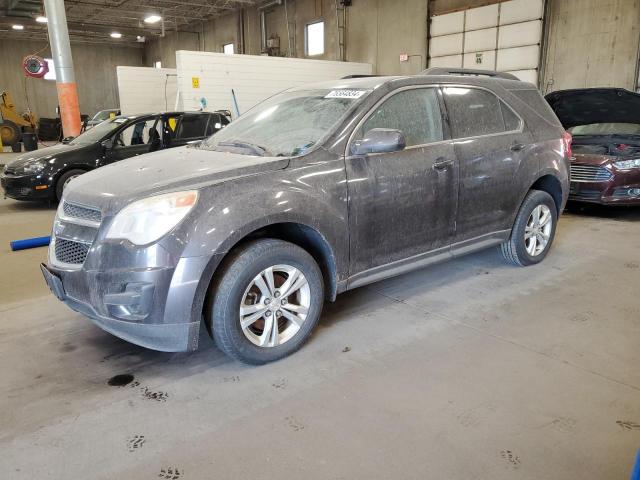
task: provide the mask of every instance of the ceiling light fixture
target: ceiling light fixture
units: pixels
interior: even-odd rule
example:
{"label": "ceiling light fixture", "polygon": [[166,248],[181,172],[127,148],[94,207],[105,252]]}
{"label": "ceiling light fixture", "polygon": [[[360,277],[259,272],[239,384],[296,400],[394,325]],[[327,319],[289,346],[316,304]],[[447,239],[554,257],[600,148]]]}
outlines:
{"label": "ceiling light fixture", "polygon": [[122,37],[122,34],[118,32],[113,32],[109,35],[113,38],[114,38],[118,39]]}
{"label": "ceiling light fixture", "polygon": [[47,17],[43,16],[40,16],[36,17],[35,21],[39,23],[47,23],[48,21]]}
{"label": "ceiling light fixture", "polygon": [[12,29],[17,30],[24,30],[24,26],[23,25],[15,24],[13,26],[12,24]]}
{"label": "ceiling light fixture", "polygon": [[144,22],[148,24],[154,24],[162,20],[162,17],[158,15],[154,14],[152,14],[144,18]]}

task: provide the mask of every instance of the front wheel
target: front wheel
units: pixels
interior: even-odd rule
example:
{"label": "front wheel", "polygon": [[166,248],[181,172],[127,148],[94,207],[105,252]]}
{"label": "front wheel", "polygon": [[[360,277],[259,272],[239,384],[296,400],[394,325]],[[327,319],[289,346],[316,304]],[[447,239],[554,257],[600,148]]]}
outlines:
{"label": "front wheel", "polygon": [[557,208],[553,199],[547,192],[532,189],[525,198],[518,213],[509,239],[501,245],[502,254],[507,261],[519,266],[527,266],[539,263],[545,258],[552,244],[555,234],[557,219]]}
{"label": "front wheel", "polygon": [[56,197],[59,202],[62,197],[64,190],[73,179],[87,172],[80,169],[73,169],[68,171],[61,175],[56,184]]}
{"label": "front wheel", "polygon": [[218,347],[233,358],[249,364],[263,364],[280,359],[296,351],[308,339],[320,316],[324,301],[324,286],[321,271],[312,256],[300,247],[284,241],[272,239],[264,239],[251,242],[241,247],[226,260],[220,275],[212,286],[206,311],[206,319],[211,334]]}

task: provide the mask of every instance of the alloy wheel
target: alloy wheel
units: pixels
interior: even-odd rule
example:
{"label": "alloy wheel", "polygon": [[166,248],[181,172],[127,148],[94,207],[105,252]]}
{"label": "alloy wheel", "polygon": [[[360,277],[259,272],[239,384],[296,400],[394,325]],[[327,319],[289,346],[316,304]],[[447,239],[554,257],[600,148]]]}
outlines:
{"label": "alloy wheel", "polygon": [[307,279],[301,271],[293,266],[280,264],[269,267],[265,269],[253,278],[243,294],[239,310],[239,320],[241,328],[246,338],[259,347],[275,347],[285,343],[296,335],[307,317],[311,301],[311,292]]}
{"label": "alloy wheel", "polygon": [[550,208],[544,204],[540,204],[533,209],[528,219],[524,234],[525,246],[527,253],[533,257],[540,255],[545,249],[549,242],[553,226],[553,219]]}

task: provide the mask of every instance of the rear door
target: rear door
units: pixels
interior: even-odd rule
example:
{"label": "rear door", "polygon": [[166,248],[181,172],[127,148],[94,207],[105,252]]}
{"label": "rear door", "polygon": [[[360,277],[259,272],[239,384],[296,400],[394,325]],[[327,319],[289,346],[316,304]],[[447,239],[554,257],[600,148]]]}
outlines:
{"label": "rear door", "polygon": [[173,147],[186,145],[187,143],[200,140],[204,138],[209,120],[211,114],[203,113],[185,113],[177,124],[175,135],[171,145]]}
{"label": "rear door", "polygon": [[490,91],[482,88],[467,86],[446,86],[443,90],[457,158],[459,163],[459,180],[455,243],[480,240],[482,236],[509,228],[515,205],[519,203],[519,188],[514,188],[516,177],[531,148],[532,137],[524,129],[524,123],[514,110]]}
{"label": "rear door", "polygon": [[366,132],[374,128],[388,128],[402,131],[406,139],[406,147],[403,151],[346,157],[349,213],[351,275],[437,249],[447,251],[454,232],[457,169],[454,152],[442,115],[441,95],[438,87],[420,87],[397,90],[379,102],[370,112],[353,134],[351,142],[362,138]]}

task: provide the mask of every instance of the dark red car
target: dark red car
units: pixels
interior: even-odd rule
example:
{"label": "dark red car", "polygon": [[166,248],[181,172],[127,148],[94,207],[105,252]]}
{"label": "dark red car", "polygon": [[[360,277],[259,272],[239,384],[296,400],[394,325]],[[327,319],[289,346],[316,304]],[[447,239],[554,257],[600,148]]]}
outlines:
{"label": "dark red car", "polygon": [[619,88],[593,88],[557,91],[547,95],[546,99],[564,126],[573,136],[573,154],[571,165],[570,201],[595,203],[610,205],[640,205],[640,94]]}

